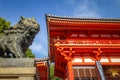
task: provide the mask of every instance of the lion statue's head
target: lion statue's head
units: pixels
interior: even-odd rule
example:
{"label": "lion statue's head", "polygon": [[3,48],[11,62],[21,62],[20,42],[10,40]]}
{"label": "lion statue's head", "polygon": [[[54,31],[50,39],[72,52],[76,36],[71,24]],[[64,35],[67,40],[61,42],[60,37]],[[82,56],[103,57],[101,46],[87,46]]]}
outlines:
{"label": "lion statue's head", "polygon": [[38,31],[36,32],[38,32],[40,28],[38,27],[40,27],[38,23],[37,23],[35,18],[27,18],[21,17],[20,22],[19,20],[18,25],[21,25],[19,27],[25,28],[25,29],[29,28],[33,28],[34,29]]}
{"label": "lion statue's head", "polygon": [[37,23],[35,18],[27,18],[21,17],[18,23],[15,25],[11,27],[10,26],[8,30],[4,30],[5,35],[6,34],[7,34],[11,33],[9,34],[14,33],[12,34],[17,33],[18,33],[22,31],[25,32],[23,31],[28,31],[28,30],[32,33],[33,32],[37,34],[38,33],[40,29],[40,25]]}

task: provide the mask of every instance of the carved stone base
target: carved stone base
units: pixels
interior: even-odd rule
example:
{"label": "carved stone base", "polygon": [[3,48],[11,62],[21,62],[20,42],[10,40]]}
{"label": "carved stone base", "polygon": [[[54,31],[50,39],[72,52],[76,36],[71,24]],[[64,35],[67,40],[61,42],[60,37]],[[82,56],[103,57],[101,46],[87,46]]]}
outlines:
{"label": "carved stone base", "polygon": [[36,70],[35,63],[35,59],[29,58],[20,58],[22,59],[18,58],[0,58],[0,80],[36,80]]}

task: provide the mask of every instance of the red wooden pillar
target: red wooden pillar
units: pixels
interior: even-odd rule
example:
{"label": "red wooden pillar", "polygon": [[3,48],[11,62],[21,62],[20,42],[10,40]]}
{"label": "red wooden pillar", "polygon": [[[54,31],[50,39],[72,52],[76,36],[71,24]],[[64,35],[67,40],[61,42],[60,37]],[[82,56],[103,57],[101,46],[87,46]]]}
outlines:
{"label": "red wooden pillar", "polygon": [[71,59],[67,61],[69,62],[67,64],[68,70],[68,75],[69,79],[67,80],[74,80],[73,68]]}

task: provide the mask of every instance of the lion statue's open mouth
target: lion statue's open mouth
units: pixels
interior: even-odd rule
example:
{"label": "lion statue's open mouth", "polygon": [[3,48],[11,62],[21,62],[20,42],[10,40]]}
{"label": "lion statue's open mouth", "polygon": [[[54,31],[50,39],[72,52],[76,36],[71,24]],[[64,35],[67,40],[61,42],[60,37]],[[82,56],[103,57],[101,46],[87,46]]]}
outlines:
{"label": "lion statue's open mouth", "polygon": [[34,38],[37,33],[39,32],[40,28],[39,24],[38,24],[34,18],[27,18],[21,17],[20,21],[15,26],[11,27],[7,30],[5,30],[3,35],[0,36],[0,56],[3,57],[9,57],[9,54],[14,54],[12,55],[16,58],[21,58],[25,56],[25,54],[24,54],[28,47],[31,45]]}

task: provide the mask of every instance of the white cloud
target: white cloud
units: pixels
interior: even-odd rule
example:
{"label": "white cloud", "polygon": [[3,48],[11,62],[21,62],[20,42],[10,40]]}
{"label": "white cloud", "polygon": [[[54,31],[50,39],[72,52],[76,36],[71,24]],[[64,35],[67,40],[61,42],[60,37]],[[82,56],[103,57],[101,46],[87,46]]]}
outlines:
{"label": "white cloud", "polygon": [[48,53],[48,50],[46,44],[45,45],[40,42],[38,43],[34,41],[32,45],[31,44],[30,48],[34,54],[35,54],[37,58],[42,57],[47,57]]}
{"label": "white cloud", "polygon": [[68,0],[66,1],[70,4],[74,4],[76,0]]}
{"label": "white cloud", "polygon": [[48,55],[48,49],[47,44],[48,46],[47,39],[47,34],[45,30],[43,28],[42,30],[42,26],[40,31],[36,36],[31,46],[30,47],[30,48],[34,54],[35,54],[37,58],[42,57],[47,57]]}
{"label": "white cloud", "polygon": [[120,6],[120,0],[115,0],[116,4]]}
{"label": "white cloud", "polygon": [[[90,18],[100,18],[101,16],[98,12],[98,7],[95,2],[94,0],[82,0],[80,1],[78,2],[80,3],[77,3],[76,7],[75,7],[73,16],[81,17]],[[76,4],[75,2],[74,4]]]}
{"label": "white cloud", "polygon": [[30,47],[31,50],[32,48],[32,51],[40,52],[38,51],[42,50],[42,45],[38,43],[34,42],[33,43]]}

